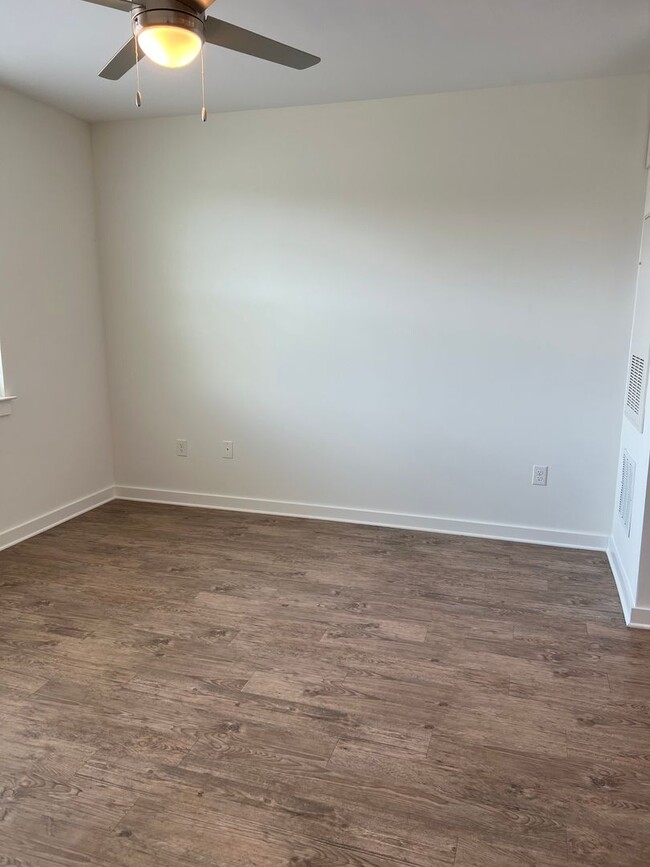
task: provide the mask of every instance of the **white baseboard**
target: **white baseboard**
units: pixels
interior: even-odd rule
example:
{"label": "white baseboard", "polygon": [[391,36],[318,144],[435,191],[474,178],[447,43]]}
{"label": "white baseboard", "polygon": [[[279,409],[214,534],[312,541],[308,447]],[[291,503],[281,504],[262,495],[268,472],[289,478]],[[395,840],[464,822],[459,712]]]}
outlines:
{"label": "white baseboard", "polygon": [[650,609],[637,606],[632,609],[628,626],[640,629],[650,629]]}
{"label": "white baseboard", "polygon": [[111,486],[65,505],[15,527],[0,532],[0,551],[56,526],[95,508],[115,498],[115,488]]}
{"label": "white baseboard", "polygon": [[613,574],[617,589],[626,624],[630,625],[631,613],[633,608],[634,598],[630,582],[621,560],[613,537],[610,537],[608,542],[607,551],[608,560]]}
{"label": "white baseboard", "polygon": [[605,551],[607,547],[608,537],[604,535],[513,525],[505,525],[428,516],[280,501],[124,486],[116,485],[115,493],[118,499],[256,513],[379,526],[547,545]]}
{"label": "white baseboard", "polygon": [[626,624],[630,627],[635,628],[650,629],[650,609],[635,606],[635,595],[632,589],[631,583],[621,560],[614,538],[610,537],[607,548],[607,555],[617,588],[622,609]]}

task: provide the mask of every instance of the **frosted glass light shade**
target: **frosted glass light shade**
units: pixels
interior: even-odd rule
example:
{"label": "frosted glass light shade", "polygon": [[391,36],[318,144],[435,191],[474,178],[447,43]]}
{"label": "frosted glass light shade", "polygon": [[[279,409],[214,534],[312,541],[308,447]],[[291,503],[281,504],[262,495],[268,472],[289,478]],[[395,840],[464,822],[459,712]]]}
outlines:
{"label": "frosted glass light shade", "polygon": [[164,67],[175,68],[186,66],[196,58],[202,48],[202,40],[198,34],[187,29],[171,25],[154,25],[143,29],[138,36],[138,44],[146,56],[156,63]]}

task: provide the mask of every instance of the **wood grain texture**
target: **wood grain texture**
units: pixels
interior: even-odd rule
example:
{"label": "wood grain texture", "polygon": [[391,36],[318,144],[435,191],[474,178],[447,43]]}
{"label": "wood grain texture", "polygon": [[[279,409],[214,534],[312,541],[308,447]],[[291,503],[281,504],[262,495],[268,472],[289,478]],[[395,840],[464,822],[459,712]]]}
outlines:
{"label": "wood grain texture", "polygon": [[0,864],[28,867],[326,867],[646,867],[650,862],[650,635],[625,629],[606,559],[597,553],[340,524],[115,501],[0,554]]}

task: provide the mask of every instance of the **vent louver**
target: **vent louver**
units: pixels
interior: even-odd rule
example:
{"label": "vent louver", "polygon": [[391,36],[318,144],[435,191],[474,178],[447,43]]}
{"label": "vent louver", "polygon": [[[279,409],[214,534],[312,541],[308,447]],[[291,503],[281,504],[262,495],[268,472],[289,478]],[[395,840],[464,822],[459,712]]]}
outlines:
{"label": "vent louver", "polygon": [[637,354],[632,353],[630,360],[626,396],[626,415],[635,425],[641,432],[643,429],[643,421],[645,400],[646,380],[646,362],[644,358]]}
{"label": "vent louver", "polygon": [[627,406],[637,415],[639,414],[642,392],[645,363],[641,357],[633,354],[631,357],[627,394]]}
{"label": "vent louver", "polygon": [[623,451],[620,482],[618,501],[618,514],[627,532],[628,537],[630,534],[636,464],[630,456],[627,451]]}

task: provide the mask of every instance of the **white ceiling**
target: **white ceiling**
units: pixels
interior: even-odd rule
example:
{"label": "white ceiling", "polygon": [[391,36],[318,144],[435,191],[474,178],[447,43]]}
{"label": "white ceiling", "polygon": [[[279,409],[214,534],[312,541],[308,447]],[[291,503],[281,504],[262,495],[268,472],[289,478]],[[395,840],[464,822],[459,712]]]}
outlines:
{"label": "white ceiling", "polygon": [[[309,71],[294,71],[211,46],[206,51],[208,107],[212,111],[311,104],[650,71],[650,13],[648,0],[216,0],[210,13],[323,57],[322,63]],[[98,79],[97,72],[130,36],[130,15],[77,0],[2,0],[0,35],[0,82],[87,119],[97,120],[192,113],[200,107],[199,65],[178,71],[163,70],[146,61],[142,65],[143,108],[134,108],[135,72],[128,73],[119,83]]]}

